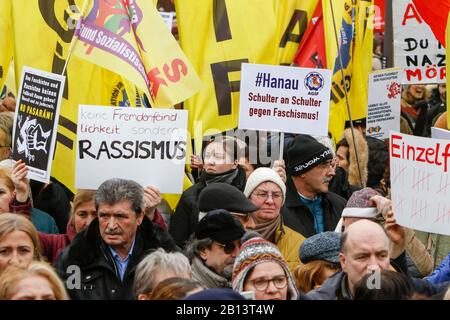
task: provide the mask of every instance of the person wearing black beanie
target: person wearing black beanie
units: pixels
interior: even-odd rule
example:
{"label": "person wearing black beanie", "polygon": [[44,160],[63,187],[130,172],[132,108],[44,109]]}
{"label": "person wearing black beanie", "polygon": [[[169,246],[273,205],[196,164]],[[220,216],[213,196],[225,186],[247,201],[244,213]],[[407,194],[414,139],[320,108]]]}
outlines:
{"label": "person wearing black beanie", "polygon": [[286,225],[306,237],[325,231],[333,231],[339,220],[346,203],[345,199],[329,191],[328,188],[329,183],[335,174],[335,161],[331,150],[317,141],[317,140],[311,136],[301,134],[296,136],[291,146],[287,151],[287,171],[290,176],[287,181],[286,201],[281,211]]}

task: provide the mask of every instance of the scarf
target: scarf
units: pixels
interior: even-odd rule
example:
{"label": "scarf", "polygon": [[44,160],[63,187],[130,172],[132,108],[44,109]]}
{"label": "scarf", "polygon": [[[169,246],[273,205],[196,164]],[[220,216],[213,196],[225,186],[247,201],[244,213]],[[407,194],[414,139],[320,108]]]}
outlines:
{"label": "scarf", "polygon": [[279,215],[275,219],[268,221],[264,221],[266,220],[258,219],[254,214],[252,218],[253,218],[256,226],[254,230],[254,231],[258,232],[264,239],[273,243],[275,243],[276,230],[277,230],[281,222],[281,215]]}
{"label": "scarf", "polygon": [[205,170],[202,174],[200,179],[205,182],[206,186],[207,185],[211,183],[220,182],[231,184],[232,181],[237,177],[238,173],[238,169],[236,168],[237,169],[232,169],[228,171],[221,173],[207,173]]}
{"label": "scarf", "polygon": [[194,257],[192,261],[192,278],[197,281],[203,286],[208,289],[209,288],[230,288],[231,286],[228,280],[214,272],[205,265],[200,258]]}

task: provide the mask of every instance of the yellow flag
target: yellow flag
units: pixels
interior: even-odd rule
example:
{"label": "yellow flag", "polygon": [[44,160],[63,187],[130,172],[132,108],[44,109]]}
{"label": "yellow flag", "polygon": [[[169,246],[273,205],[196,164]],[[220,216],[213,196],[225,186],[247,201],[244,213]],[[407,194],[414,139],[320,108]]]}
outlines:
{"label": "yellow flag", "polygon": [[226,131],[237,127],[238,121],[240,78],[241,64],[245,62],[265,64],[291,64],[301,38],[312,15],[318,0],[226,0],[199,0],[193,1],[175,0],[179,35],[181,46],[188,57],[192,62],[204,85],[203,89],[196,95],[184,102],[184,108],[189,110],[189,130],[197,142],[204,136]]}
{"label": "yellow flag", "polygon": [[[333,70],[330,110],[329,130],[337,143],[340,139],[345,126],[345,121],[349,120],[345,90],[347,88],[348,100],[353,120],[360,119],[366,117],[368,90],[368,75],[371,70],[373,38],[373,1],[351,0],[332,1],[334,17],[331,10],[330,1],[324,0],[324,23],[326,41],[327,57],[327,67]],[[338,30],[339,50],[336,46],[335,31],[333,24],[333,17],[336,24],[336,29]],[[338,52],[342,61],[343,76],[342,74]]]}
{"label": "yellow flag", "polygon": [[[450,22],[450,11],[449,13],[446,28],[446,61],[450,61]],[[449,129],[450,131],[450,95],[446,94],[447,112],[447,129]],[[447,84],[447,88],[448,86],[450,89],[450,76],[448,76],[446,80]],[[450,74],[448,71],[449,68],[447,63],[446,65],[446,74]]]}
{"label": "yellow flag", "polygon": [[12,33],[11,26],[11,0],[0,0],[0,42],[1,46],[0,51],[0,94],[7,78],[8,72],[12,57],[13,43]]}
{"label": "yellow flag", "polygon": [[146,92],[151,99],[151,104],[155,107],[171,107],[196,93],[201,87],[201,83],[193,68],[152,3],[144,0],[125,1],[91,0],[77,29],[77,39],[74,52],[80,57],[124,76]]}
{"label": "yellow flag", "polygon": [[[74,0],[75,6],[71,6],[67,0],[43,1],[15,0],[11,2],[12,29],[14,36],[14,52],[15,74],[19,76],[24,65],[50,72],[61,74],[68,55],[68,51],[76,23],[75,19],[77,12],[79,12],[84,0]],[[64,89],[57,138],[56,150],[52,167],[52,175],[70,189],[74,191],[76,136],[78,113],[78,104],[85,104],[125,106],[140,104],[136,99],[136,92],[127,92],[126,87],[131,87],[120,76],[72,55],[65,74],[66,78],[66,85]],[[20,77],[15,77],[18,82]]]}

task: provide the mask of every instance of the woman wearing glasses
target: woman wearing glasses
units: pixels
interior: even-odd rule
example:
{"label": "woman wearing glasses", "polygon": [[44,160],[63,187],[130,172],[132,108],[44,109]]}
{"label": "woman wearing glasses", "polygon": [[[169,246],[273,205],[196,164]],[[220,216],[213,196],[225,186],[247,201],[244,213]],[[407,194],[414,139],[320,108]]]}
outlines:
{"label": "woman wearing glasses", "polygon": [[243,243],[241,247],[240,252],[235,261],[233,269],[232,284],[234,290],[240,293],[247,291],[254,291],[254,300],[294,300],[298,299],[299,295],[291,274],[285,260],[278,249],[274,244],[259,237],[255,237]]}
{"label": "woman wearing glasses", "polygon": [[273,169],[267,168],[257,168],[249,177],[244,192],[245,196],[249,198],[260,209],[251,215],[256,225],[254,231],[258,232],[264,239],[277,245],[288,265],[292,272],[300,262],[298,254],[300,246],[305,239],[301,234],[284,225],[280,212],[285,200],[286,187],[283,181],[280,177]]}

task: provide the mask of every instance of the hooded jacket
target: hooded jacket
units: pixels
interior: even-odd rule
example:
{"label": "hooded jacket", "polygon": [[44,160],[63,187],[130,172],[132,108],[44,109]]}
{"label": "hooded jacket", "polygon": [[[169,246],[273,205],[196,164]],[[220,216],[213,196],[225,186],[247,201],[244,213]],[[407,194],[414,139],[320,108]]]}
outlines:
{"label": "hooded jacket", "polygon": [[[199,211],[198,200],[200,193],[207,185],[207,181],[203,174],[199,182],[198,182],[183,192],[180,200],[174,213],[171,217],[169,228],[170,233],[178,245],[183,248],[192,233],[194,232],[199,220]],[[231,184],[242,191],[244,190],[246,181],[245,170],[239,166],[237,168],[238,172],[236,177],[232,180]]]}
{"label": "hooded jacket", "polygon": [[[161,247],[169,252],[179,250],[170,235],[144,216],[143,220],[136,233],[134,247],[123,280],[121,280],[109,249],[100,234],[98,218],[94,219],[90,225],[76,236],[70,245],[62,252],[57,261],[56,268],[61,278],[63,279],[71,299],[76,300],[97,300],[101,299],[114,300],[124,300],[135,299],[135,294],[133,288],[134,277],[136,266],[149,251]],[[81,271],[79,276],[77,270]]]}

